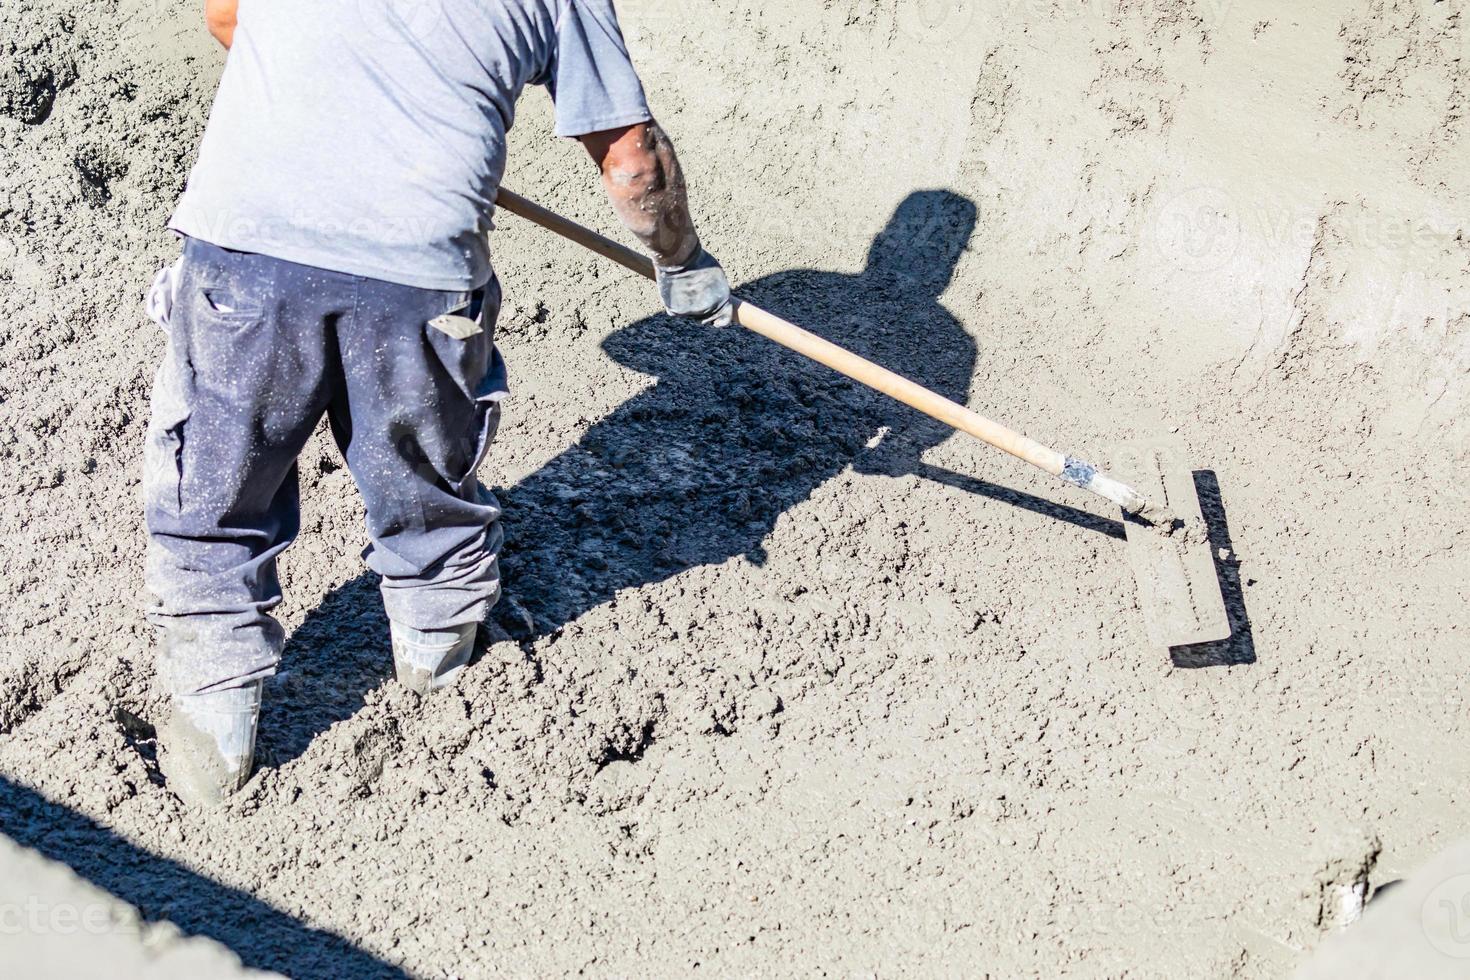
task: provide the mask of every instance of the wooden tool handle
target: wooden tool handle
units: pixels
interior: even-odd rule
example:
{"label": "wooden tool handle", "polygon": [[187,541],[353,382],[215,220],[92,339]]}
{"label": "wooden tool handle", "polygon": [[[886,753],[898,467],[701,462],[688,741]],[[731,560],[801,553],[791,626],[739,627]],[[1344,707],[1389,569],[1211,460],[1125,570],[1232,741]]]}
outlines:
{"label": "wooden tool handle", "polygon": [[[910,406],[946,424],[1056,476],[1062,476],[1068,462],[1064,455],[895,373],[749,303],[735,299],[734,320],[742,326]],[[655,279],[653,261],[627,247],[548,210],[502,187],[497,200],[499,206],[588,248],[649,279]]]}
{"label": "wooden tool handle", "polygon": [[735,318],[740,325],[910,406],[954,428],[974,436],[1055,476],[1061,476],[1066,458],[1060,453],[985,417],[906,378],[824,339],[760,308],[736,299]]}
{"label": "wooden tool handle", "polygon": [[601,255],[650,280],[656,279],[654,264],[648,257],[539,205],[501,186],[497,196],[497,206],[556,233]]}

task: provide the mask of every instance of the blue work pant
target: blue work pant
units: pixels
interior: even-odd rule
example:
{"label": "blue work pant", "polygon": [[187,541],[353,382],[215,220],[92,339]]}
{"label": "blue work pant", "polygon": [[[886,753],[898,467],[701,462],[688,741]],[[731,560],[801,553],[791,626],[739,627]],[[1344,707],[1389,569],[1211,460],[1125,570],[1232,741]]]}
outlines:
{"label": "blue work pant", "polygon": [[159,630],[159,670],[171,691],[183,694],[225,689],[273,674],[282,652],[283,630],[269,613],[282,599],[275,561],[300,528],[297,458],[324,413],[365,503],[370,544],[365,561],[379,576],[388,618],[417,630],[441,629],[482,620],[499,595],[500,508],[475,475],[494,435],[506,386],[505,368],[492,339],[501,296],[497,281],[473,292],[428,290],[342,274],[186,239],[168,320],[169,344],[156,378],[145,455],[144,495],[149,544],[146,584],[159,600],[150,617]]}

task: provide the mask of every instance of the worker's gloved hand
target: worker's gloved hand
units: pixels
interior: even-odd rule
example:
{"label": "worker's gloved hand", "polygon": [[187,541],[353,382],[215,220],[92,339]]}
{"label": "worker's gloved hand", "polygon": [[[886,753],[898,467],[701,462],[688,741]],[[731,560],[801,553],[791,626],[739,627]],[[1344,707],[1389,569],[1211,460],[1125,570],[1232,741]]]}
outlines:
{"label": "worker's gloved hand", "polygon": [[700,246],[687,262],[677,267],[656,266],[656,275],[660,296],[667,311],[672,315],[691,317],[711,326],[722,327],[730,325],[733,319],[733,304],[731,291],[727,276],[717,260]]}

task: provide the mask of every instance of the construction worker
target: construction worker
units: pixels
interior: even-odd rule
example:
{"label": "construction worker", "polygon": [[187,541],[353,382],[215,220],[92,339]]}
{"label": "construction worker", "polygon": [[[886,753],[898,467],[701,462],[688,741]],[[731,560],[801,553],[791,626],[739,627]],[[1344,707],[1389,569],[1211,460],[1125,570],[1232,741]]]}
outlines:
{"label": "construction worker", "polygon": [[285,637],[270,612],[282,600],[275,562],[300,529],[296,458],[324,413],[366,504],[370,567],[380,575],[397,677],[424,693],[452,683],[471,656],[478,627],[499,595],[500,508],[475,475],[495,431],[507,376],[492,337],[502,295],[488,258],[487,236],[517,99],[526,85],[545,85],[556,104],[556,132],[586,145],[617,214],[653,255],[664,309],[714,325],[729,324],[732,303],[725,273],[699,243],[674,148],[651,115],[610,0],[205,0],[208,28],[230,51],[196,163],[169,227],[183,238],[182,260],[157,281],[149,306],[170,338],[155,382],[146,450],[144,490],[159,669],[172,701],[161,732],[162,768],[172,790],[189,803],[214,804],[240,789],[251,773],[263,681],[276,670]]}

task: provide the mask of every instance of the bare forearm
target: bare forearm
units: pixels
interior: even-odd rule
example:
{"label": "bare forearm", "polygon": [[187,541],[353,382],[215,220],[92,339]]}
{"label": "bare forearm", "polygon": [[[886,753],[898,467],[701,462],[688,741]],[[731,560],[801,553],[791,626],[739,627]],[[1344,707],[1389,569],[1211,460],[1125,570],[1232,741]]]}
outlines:
{"label": "bare forearm", "polygon": [[601,170],[604,187],[622,222],[635,234],[654,257],[659,294],[669,314],[693,318],[711,326],[727,326],[734,317],[734,303],[727,276],[718,262],[701,245],[690,213],[684,177],[671,142],[655,121],[582,136],[582,141]]}
{"label": "bare forearm", "polygon": [[238,0],[205,0],[205,17],[207,26],[210,32],[226,50],[230,50],[237,21]]}
{"label": "bare forearm", "polygon": [[[656,122],[628,128],[609,141],[599,160],[604,186],[611,202],[623,223],[640,240],[661,266],[677,266],[687,261],[699,249],[699,241],[690,212],[686,184],[672,143]],[[589,144],[594,156],[599,156],[595,147]]]}

